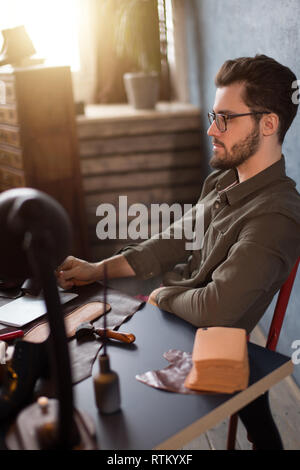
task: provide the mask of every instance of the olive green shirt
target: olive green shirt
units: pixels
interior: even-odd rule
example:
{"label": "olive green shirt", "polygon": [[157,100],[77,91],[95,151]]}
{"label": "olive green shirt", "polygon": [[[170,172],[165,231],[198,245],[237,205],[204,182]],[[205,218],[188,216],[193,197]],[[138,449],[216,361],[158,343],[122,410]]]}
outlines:
{"label": "olive green shirt", "polygon": [[[137,245],[125,247],[122,252],[138,277],[144,280],[163,273],[163,289],[157,294],[157,304],[161,309],[171,312],[198,327],[209,326],[227,326],[247,329],[248,334],[253,329],[264,313],[274,296],[288,276],[300,252],[300,196],[295,187],[295,182],[286,176],[284,157],[263,171],[239,184],[236,170],[214,171],[205,180],[198,204],[204,204],[204,237],[201,249],[186,251],[186,239],[153,237]],[[187,217],[194,217],[194,209],[188,213]],[[171,236],[175,226],[170,226]]]}

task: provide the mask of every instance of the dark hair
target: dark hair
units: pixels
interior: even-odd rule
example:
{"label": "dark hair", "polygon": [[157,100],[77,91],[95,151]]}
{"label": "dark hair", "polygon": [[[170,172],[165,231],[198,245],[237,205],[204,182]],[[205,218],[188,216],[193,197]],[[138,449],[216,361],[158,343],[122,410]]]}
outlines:
{"label": "dark hair", "polygon": [[[227,60],[220,69],[215,78],[215,83],[217,87],[227,86],[233,83],[240,82],[245,84],[244,94],[243,98],[245,103],[251,110],[262,111],[270,111],[276,113],[279,118],[278,141],[282,143],[286,133],[290,126],[297,112],[298,104],[293,101],[292,96],[296,89],[292,87],[293,82],[297,80],[295,75],[288,67],[284,66],[273,59],[264,55],[257,55],[254,57],[243,57],[232,60]],[[262,118],[260,115],[258,121]]]}

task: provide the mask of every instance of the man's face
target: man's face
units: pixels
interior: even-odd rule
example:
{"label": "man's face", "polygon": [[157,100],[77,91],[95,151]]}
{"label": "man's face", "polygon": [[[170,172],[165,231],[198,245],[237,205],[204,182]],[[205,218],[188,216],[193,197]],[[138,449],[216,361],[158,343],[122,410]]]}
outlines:
{"label": "man's face", "polygon": [[[255,123],[252,116],[243,116],[231,120],[227,120],[227,130],[224,132],[220,132],[214,121],[206,133],[212,137],[213,151],[213,156],[210,161],[210,165],[214,168],[221,169],[229,169],[238,167],[256,153],[260,145],[260,132],[259,123]],[[242,92],[244,85],[239,83],[235,83],[231,85],[217,89],[213,111],[222,114],[239,114],[246,113],[251,111],[243,101],[242,96]]]}

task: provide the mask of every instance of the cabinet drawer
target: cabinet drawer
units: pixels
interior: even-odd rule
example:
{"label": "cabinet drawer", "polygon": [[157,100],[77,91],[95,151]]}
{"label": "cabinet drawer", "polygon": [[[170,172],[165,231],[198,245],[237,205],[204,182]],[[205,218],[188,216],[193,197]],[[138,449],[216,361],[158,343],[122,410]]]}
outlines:
{"label": "cabinet drawer", "polygon": [[5,80],[0,74],[0,98],[1,104],[5,104],[16,103],[16,95],[15,84],[14,80]]}
{"label": "cabinet drawer", "polygon": [[9,105],[0,104],[0,122],[6,124],[17,124],[18,122],[17,110],[16,105],[11,104]]}
{"label": "cabinet drawer", "polygon": [[22,171],[14,170],[8,170],[10,169],[0,167],[0,186],[2,190],[4,190],[16,187],[21,187],[25,186],[25,179],[24,175]]}
{"label": "cabinet drawer", "polygon": [[14,127],[10,126],[0,125],[0,144],[7,144],[12,145],[16,147],[20,147],[20,136],[18,127]]}
{"label": "cabinet drawer", "polygon": [[23,169],[23,158],[21,150],[15,149],[13,149],[9,147],[4,145],[0,145],[0,165],[3,165],[11,167],[17,169]]}

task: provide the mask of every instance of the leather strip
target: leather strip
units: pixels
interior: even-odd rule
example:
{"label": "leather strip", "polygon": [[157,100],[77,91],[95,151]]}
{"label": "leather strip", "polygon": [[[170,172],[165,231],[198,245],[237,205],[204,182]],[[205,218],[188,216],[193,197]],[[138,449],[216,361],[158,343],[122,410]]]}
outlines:
{"label": "leather strip", "polygon": [[[71,360],[73,384],[78,383],[92,374],[92,368],[95,360],[100,350],[103,345],[103,341],[98,336],[93,340],[80,342],[75,339],[69,340],[69,349]],[[109,304],[111,308],[106,318],[107,322],[107,328],[112,329],[116,329],[131,317],[145,302],[137,299],[122,292],[108,287],[107,290],[106,300]],[[73,291],[80,294],[80,299],[76,298],[71,302],[81,301],[81,305],[84,299],[104,301],[104,291],[102,283],[97,283],[77,288]],[[104,320],[103,316],[96,320],[93,324],[96,328],[104,328]],[[109,341],[108,344],[108,353],[109,351]],[[127,327],[126,331],[130,332]]]}
{"label": "leather strip", "polygon": [[[79,307],[65,315],[65,324],[66,334],[68,338],[75,336],[76,329],[81,323],[86,322],[91,322],[110,310],[111,308],[109,304],[106,304],[106,308],[104,308],[104,303],[97,301],[93,301]],[[44,341],[48,338],[49,332],[49,328],[48,321],[44,320],[27,331],[24,336],[24,340],[35,343],[40,343]]]}

